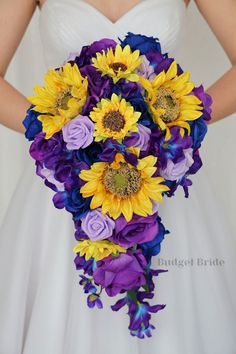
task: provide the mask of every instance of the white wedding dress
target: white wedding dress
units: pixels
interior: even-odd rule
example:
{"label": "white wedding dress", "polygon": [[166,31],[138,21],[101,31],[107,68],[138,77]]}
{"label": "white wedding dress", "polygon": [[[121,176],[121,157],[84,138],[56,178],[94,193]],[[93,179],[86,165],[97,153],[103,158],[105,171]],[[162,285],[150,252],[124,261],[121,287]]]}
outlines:
{"label": "white wedding dress", "polygon": [[[69,213],[54,208],[52,201],[53,192],[45,187],[42,180],[35,175],[34,164],[31,160],[20,179],[1,229],[0,246],[0,354],[216,354],[236,354],[236,284],[235,280],[236,264],[236,245],[233,236],[215,199],[203,168],[194,176],[189,199],[184,198],[183,190],[179,190],[174,198],[166,199],[160,206],[159,212],[164,224],[171,232],[163,242],[161,254],[154,260],[153,267],[169,269],[169,272],[160,275],[156,282],[157,288],[154,303],[167,303],[165,310],[153,315],[152,323],[157,327],[152,338],[143,340],[130,336],[128,329],[128,316],[125,309],[115,313],[108,307],[116,301],[103,296],[104,310],[87,309],[85,296],[79,282],[79,273],[75,269],[73,261],[74,257],[72,250],[76,242],[73,235],[73,224]],[[40,27],[46,65],[53,68],[63,63],[70,52],[79,51],[82,46],[104,37],[121,38],[129,31],[159,37],[163,51],[174,55],[181,37],[186,9],[183,0],[143,0],[114,24],[92,6],[81,0],[47,0],[41,12]],[[210,261],[207,265],[198,265],[199,258]],[[173,263],[160,266],[164,261]],[[180,261],[187,262],[182,268]]]}

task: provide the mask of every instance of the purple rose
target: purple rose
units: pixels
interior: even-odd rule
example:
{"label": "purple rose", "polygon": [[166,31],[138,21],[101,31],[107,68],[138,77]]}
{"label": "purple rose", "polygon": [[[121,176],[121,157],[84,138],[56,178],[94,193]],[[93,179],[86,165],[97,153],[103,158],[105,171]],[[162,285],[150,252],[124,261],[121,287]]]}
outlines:
{"label": "purple rose", "polygon": [[86,116],[78,115],[77,117],[73,119],[69,122],[62,128],[63,138],[67,145],[66,144],[67,149],[72,150],[76,150],[81,148],[85,148],[91,144],[93,140],[94,126],[93,122]]}
{"label": "purple rose", "polygon": [[176,163],[175,163],[170,159],[167,160],[167,165],[165,169],[160,169],[159,173],[160,173],[161,176],[167,180],[173,181],[181,179],[186,173],[194,162],[193,157],[193,148],[189,148],[182,151],[184,151],[184,157],[180,162]]}
{"label": "purple rose", "polygon": [[146,267],[147,263],[143,255],[141,249],[136,251],[127,251],[127,253],[122,253],[117,257],[110,256],[105,258],[97,263],[97,267],[93,274],[95,283],[104,287],[108,296],[114,296],[123,291],[129,290],[133,288],[137,288],[146,283],[144,272],[144,268]]}
{"label": "purple rose", "polygon": [[90,239],[94,241],[109,238],[112,234],[115,227],[115,222],[107,215],[103,215],[100,209],[95,209],[97,210],[89,211],[83,219],[82,217],[82,222],[81,227],[82,229]]}
{"label": "purple rose", "polygon": [[50,139],[45,139],[45,133],[39,133],[35,138],[30,147],[30,153],[31,157],[37,161],[47,161],[55,158],[55,156],[61,155],[63,152],[64,143],[62,137],[63,136],[59,133],[54,134]]}
{"label": "purple rose", "polygon": [[128,137],[124,140],[124,144],[128,146],[129,147],[134,146],[132,147],[140,148],[141,151],[146,151],[149,145],[150,138],[151,134],[151,130],[147,127],[141,124],[138,124],[138,132],[134,132]]}
{"label": "purple rose", "polygon": [[145,243],[146,242],[151,241],[155,238],[158,233],[157,213],[146,217],[142,217],[135,215],[131,221],[127,222],[123,216],[119,217],[115,222],[115,229],[111,238],[112,241],[119,244],[123,247],[127,248],[137,244]]}

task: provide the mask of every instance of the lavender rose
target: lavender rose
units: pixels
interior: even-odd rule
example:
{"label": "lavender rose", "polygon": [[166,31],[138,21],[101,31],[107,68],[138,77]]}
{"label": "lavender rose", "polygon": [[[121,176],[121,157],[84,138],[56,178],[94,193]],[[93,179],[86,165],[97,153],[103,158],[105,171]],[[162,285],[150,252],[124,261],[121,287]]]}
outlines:
{"label": "lavender rose", "polygon": [[97,210],[89,211],[84,218],[82,218],[81,228],[87,235],[90,239],[94,241],[109,238],[112,234],[115,227],[115,222],[107,215],[103,215],[100,209],[95,209]]}
{"label": "lavender rose", "polygon": [[154,78],[155,74],[153,67],[151,66],[149,60],[145,57],[147,56],[142,56],[143,58],[143,60],[138,69],[138,73],[139,75],[144,77],[148,79],[148,80],[152,80]]}
{"label": "lavender rose", "polygon": [[114,296],[123,291],[129,290],[133,288],[138,287],[145,284],[146,280],[144,274],[144,268],[146,267],[147,263],[143,255],[141,249],[136,251],[127,251],[127,253],[122,253],[117,257],[110,256],[105,258],[97,263],[97,267],[93,275],[96,284],[101,285],[105,288],[106,293],[110,296]]}
{"label": "lavender rose", "polygon": [[151,134],[151,130],[147,127],[141,124],[138,124],[138,132],[131,133],[131,135],[124,140],[124,144],[128,146],[128,147],[132,146],[138,148],[140,148],[141,151],[146,151],[148,147],[150,139]]}
{"label": "lavender rose", "polygon": [[111,238],[109,239],[119,244],[123,247],[127,248],[137,244],[139,244],[151,241],[155,238],[158,233],[158,229],[157,214],[155,214],[146,217],[142,217],[135,215],[131,221],[127,222],[123,216],[119,217],[115,222],[115,229]]}
{"label": "lavender rose", "polygon": [[85,148],[91,144],[93,140],[94,126],[93,122],[86,116],[78,115],[77,117],[73,119],[69,122],[62,128],[63,138],[67,145],[66,144],[67,149],[72,150],[76,150],[80,148]]}
{"label": "lavender rose", "polygon": [[170,159],[167,160],[167,165],[165,169],[160,169],[159,173],[160,173],[161,176],[167,180],[173,181],[181,179],[186,173],[194,162],[193,157],[193,148],[183,149],[184,154],[184,158],[179,162],[175,163]]}

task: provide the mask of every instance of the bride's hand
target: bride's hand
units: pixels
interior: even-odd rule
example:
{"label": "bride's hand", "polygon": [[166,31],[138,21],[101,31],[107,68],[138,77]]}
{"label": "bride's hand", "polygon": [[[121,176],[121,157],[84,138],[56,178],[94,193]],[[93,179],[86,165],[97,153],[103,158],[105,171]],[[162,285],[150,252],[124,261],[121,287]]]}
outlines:
{"label": "bride's hand", "polygon": [[1,51],[0,60],[0,123],[19,132],[25,132],[22,123],[26,111],[30,104],[25,97],[5,80],[4,77],[10,62],[13,57],[16,50],[31,19],[37,5],[35,0],[0,0],[0,53]]}

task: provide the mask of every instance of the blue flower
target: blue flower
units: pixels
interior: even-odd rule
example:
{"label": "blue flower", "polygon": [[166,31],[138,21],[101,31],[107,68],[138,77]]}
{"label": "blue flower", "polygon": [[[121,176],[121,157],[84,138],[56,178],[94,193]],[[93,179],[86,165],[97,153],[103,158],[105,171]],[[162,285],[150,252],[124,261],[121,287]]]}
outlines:
{"label": "blue flower", "polygon": [[35,111],[31,108],[35,107],[32,104],[31,106],[27,111],[26,117],[24,118],[23,123],[24,127],[26,128],[25,137],[30,141],[34,140],[35,136],[42,131],[42,123],[38,120],[38,116],[42,113],[39,113]]}
{"label": "blue flower", "polygon": [[131,96],[128,100],[132,106],[133,106],[135,111],[140,112],[141,112],[141,116],[139,120],[139,123],[150,128],[150,129],[154,129],[154,128],[156,125],[153,121],[148,109],[147,103],[145,101],[141,93],[137,95],[132,97]]}
{"label": "blue flower", "polygon": [[140,244],[140,248],[141,248],[143,253],[147,260],[148,260],[153,256],[159,254],[161,246],[161,242],[162,242],[166,234],[169,234],[169,231],[165,229],[164,225],[161,223],[161,219],[158,215],[157,221],[158,219],[159,225],[159,231],[155,238],[151,241],[144,243]]}
{"label": "blue flower", "polygon": [[84,149],[80,149],[76,150],[76,157],[78,161],[80,161],[84,162],[89,166],[96,162],[99,162],[100,160],[99,158],[99,154],[101,154],[103,150],[103,145],[100,143],[95,143],[97,144],[92,144],[88,146],[88,147]]}
{"label": "blue flower", "polygon": [[80,193],[80,188],[74,188],[70,191],[68,191],[60,192],[56,193],[53,198],[54,206],[59,209],[65,208],[66,210],[74,215],[75,215],[75,213],[77,218],[81,218],[89,209],[89,205],[91,200],[91,198],[83,198],[81,194]]}
{"label": "blue flower", "polygon": [[193,149],[197,149],[200,147],[203,140],[207,132],[208,128],[206,122],[203,117],[193,121],[189,121],[190,129],[191,127],[191,132],[190,134],[193,140]]}
{"label": "blue flower", "polygon": [[161,46],[158,38],[150,37],[143,35],[139,34],[135,34],[131,32],[128,32],[123,41],[119,38],[122,47],[126,47],[124,46],[129,44],[132,50],[133,51],[137,49],[140,50],[140,54],[145,54],[150,51],[156,51],[161,52]]}

